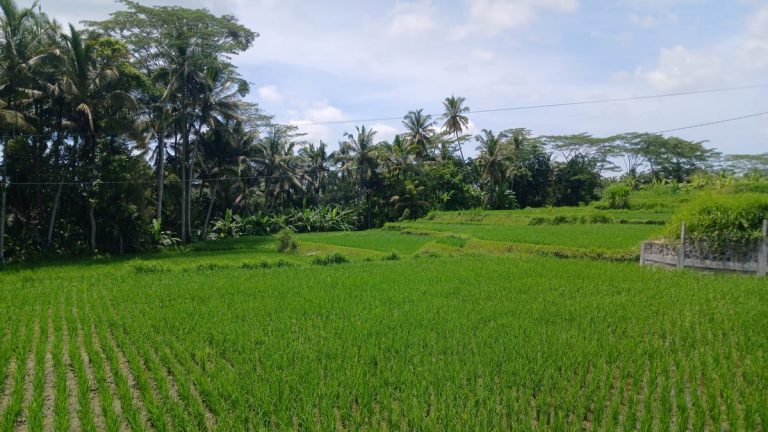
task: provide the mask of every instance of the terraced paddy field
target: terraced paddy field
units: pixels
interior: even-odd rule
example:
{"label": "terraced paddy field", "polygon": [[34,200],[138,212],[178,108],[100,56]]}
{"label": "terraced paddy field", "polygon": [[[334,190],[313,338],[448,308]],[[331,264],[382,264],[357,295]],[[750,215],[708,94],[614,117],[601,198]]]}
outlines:
{"label": "terraced paddy field", "polygon": [[[748,276],[678,272],[639,266],[634,261],[562,258],[558,254],[583,252],[577,240],[541,246],[522,236],[486,241],[469,232],[428,230],[413,226],[367,232],[300,235],[297,255],[278,254],[270,237],[203,243],[185,251],[8,269],[0,275],[0,430],[524,430],[765,430],[768,426],[768,281]],[[625,243],[581,229],[581,236],[594,236],[589,248],[629,254],[640,234],[626,234]],[[335,266],[320,258],[335,255],[344,257]],[[540,225],[541,237],[556,226]],[[609,230],[627,225],[603,224]],[[576,224],[580,228],[602,225]]]}

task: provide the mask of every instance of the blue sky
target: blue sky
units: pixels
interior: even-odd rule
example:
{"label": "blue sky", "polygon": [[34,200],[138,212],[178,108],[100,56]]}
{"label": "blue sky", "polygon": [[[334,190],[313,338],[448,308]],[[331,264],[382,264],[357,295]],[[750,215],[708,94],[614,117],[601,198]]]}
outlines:
{"label": "blue sky", "polygon": [[[443,98],[453,94],[465,97],[470,108],[480,110],[514,106],[645,95],[753,84],[768,84],[768,2],[749,0],[420,0],[410,1],[188,0],[144,2],[208,8],[216,13],[229,13],[262,35],[251,50],[235,60],[253,87],[252,98],[283,123],[321,122],[400,116],[417,107],[439,115]],[[656,131],[768,111],[768,88],[635,102],[471,115],[472,131],[526,127],[538,134],[589,132],[599,136],[631,131]],[[768,116],[680,132],[679,136],[694,140],[709,140],[709,145],[729,154],[768,152]],[[43,10],[65,22],[102,18],[120,6],[109,0],[42,0]],[[324,140],[334,146],[355,124],[302,126],[310,140]],[[366,123],[379,131],[379,139],[389,139],[400,130],[400,121],[375,121]],[[466,151],[471,154],[475,145],[466,144]]]}

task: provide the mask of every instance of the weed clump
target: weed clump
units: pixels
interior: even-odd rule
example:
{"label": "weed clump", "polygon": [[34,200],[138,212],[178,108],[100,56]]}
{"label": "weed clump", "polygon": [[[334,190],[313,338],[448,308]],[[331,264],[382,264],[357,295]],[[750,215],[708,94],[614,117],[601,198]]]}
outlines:
{"label": "weed clump", "polygon": [[270,262],[265,260],[257,263],[242,263],[240,266],[241,269],[246,270],[265,270],[275,268],[281,268],[294,267],[295,265],[294,263],[281,259],[274,262]]}
{"label": "weed clump", "polygon": [[298,243],[295,238],[294,233],[291,229],[286,228],[280,231],[277,235],[278,244],[277,248],[278,252],[288,254],[295,254],[298,248]]}
{"label": "weed clump", "polygon": [[400,258],[398,254],[394,251],[391,254],[387,255],[382,259],[385,261],[398,261]]}
{"label": "weed clump", "polygon": [[334,253],[334,254],[322,257],[316,257],[312,260],[312,264],[315,265],[327,266],[330,265],[347,263],[350,261],[345,256],[339,253]]}
{"label": "weed clump", "polygon": [[140,263],[133,266],[134,272],[138,274],[149,274],[168,273],[172,271],[169,267],[162,265],[153,263],[151,264]]}

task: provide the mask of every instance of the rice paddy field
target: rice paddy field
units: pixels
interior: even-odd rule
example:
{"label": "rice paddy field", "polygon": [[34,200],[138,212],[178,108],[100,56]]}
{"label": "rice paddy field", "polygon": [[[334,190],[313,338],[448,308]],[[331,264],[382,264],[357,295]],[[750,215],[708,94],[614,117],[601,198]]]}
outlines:
{"label": "rice paddy field", "polygon": [[[641,240],[657,235],[662,226],[646,222],[658,213],[634,215],[634,224],[626,221],[628,215],[613,214],[611,223],[590,223],[588,218],[561,224],[530,220],[553,215],[510,212],[438,213],[427,220],[394,224],[378,231],[300,235],[297,254],[278,254],[273,238],[248,238],[195,245],[186,251],[11,268],[0,273],[0,430],[112,431],[241,430],[762,430],[768,429],[768,281],[753,276],[683,272],[637,266],[635,255]],[[572,209],[566,215],[579,215],[586,210]]]}

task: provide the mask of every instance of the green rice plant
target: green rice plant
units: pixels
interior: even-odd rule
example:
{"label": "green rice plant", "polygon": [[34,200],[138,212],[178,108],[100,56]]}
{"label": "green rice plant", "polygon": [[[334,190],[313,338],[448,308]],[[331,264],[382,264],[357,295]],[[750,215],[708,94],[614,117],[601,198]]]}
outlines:
{"label": "green rice plant", "polygon": [[32,374],[32,396],[28,410],[27,421],[31,430],[43,430],[43,410],[45,383],[45,362],[49,329],[48,319],[42,310],[41,313],[37,318],[40,326],[40,331],[34,356],[34,371],[28,371]]}
{"label": "green rice plant", "polygon": [[67,372],[68,366],[64,360],[64,349],[63,342],[64,338],[63,317],[62,306],[64,302],[62,297],[60,302],[60,306],[56,307],[53,318],[53,329],[54,336],[52,350],[52,359],[54,371],[54,382],[55,392],[53,409],[54,417],[53,425],[55,431],[60,432],[69,431],[71,423],[69,408],[69,390],[67,384]]}
{"label": "green rice plant", "polygon": [[[91,432],[97,430],[95,422],[94,415],[90,402],[91,385],[79,347],[78,339],[79,335],[76,319],[74,313],[66,314],[66,322],[69,344],[69,356],[77,383],[77,395],[79,419],[83,430]],[[69,303],[71,304],[70,298],[68,297]]]}
{"label": "green rice plant", "polygon": [[95,343],[95,336],[90,325],[92,323],[82,317],[77,317],[75,322],[81,334],[77,335],[82,338],[86,353],[93,370],[93,374],[97,387],[99,402],[105,422],[105,428],[109,431],[116,431],[120,429],[121,420],[118,416],[115,410],[114,398],[107,379],[107,370],[108,366],[102,357],[102,353],[97,350]]}
{"label": "green rice plant", "polygon": [[[388,231],[316,235],[325,257],[335,253],[332,242],[355,243],[371,253],[344,257],[373,259],[364,265],[312,266],[309,254],[292,257],[293,267],[278,268],[274,240],[242,239],[230,244],[235,249],[198,247],[196,254],[164,254],[162,264],[172,269],[193,269],[197,264],[218,263],[229,271],[150,273],[137,277],[131,262],[52,266],[0,274],[0,305],[14,315],[0,314],[0,364],[26,364],[33,349],[34,322],[46,323],[49,305],[54,305],[51,352],[55,371],[54,429],[61,430],[67,373],[58,370],[70,357],[78,407],[70,416],[69,426],[83,425],[82,430],[125,428],[164,430],[402,429],[435,430],[578,430],[758,429],[768,406],[762,384],[768,380],[765,354],[768,350],[768,292],[763,279],[736,275],[674,272],[639,266],[635,263],[601,261],[566,243],[596,232],[577,215],[579,225],[526,226],[526,220],[495,226],[442,223],[438,212],[427,237],[404,236]],[[538,227],[543,238],[559,229],[560,243],[540,244],[482,240],[445,225],[455,225],[491,237],[494,227],[500,237]],[[403,250],[377,245],[398,239],[425,241],[456,253],[432,258],[406,259]],[[21,379],[15,365],[8,394],[19,392],[17,383],[34,383],[37,366]],[[18,403],[0,413],[1,427],[17,425]],[[467,240],[461,249],[438,242],[441,238]],[[636,225],[603,224],[613,235]],[[120,406],[111,421],[105,407]],[[394,249],[401,260],[383,262]]]}

